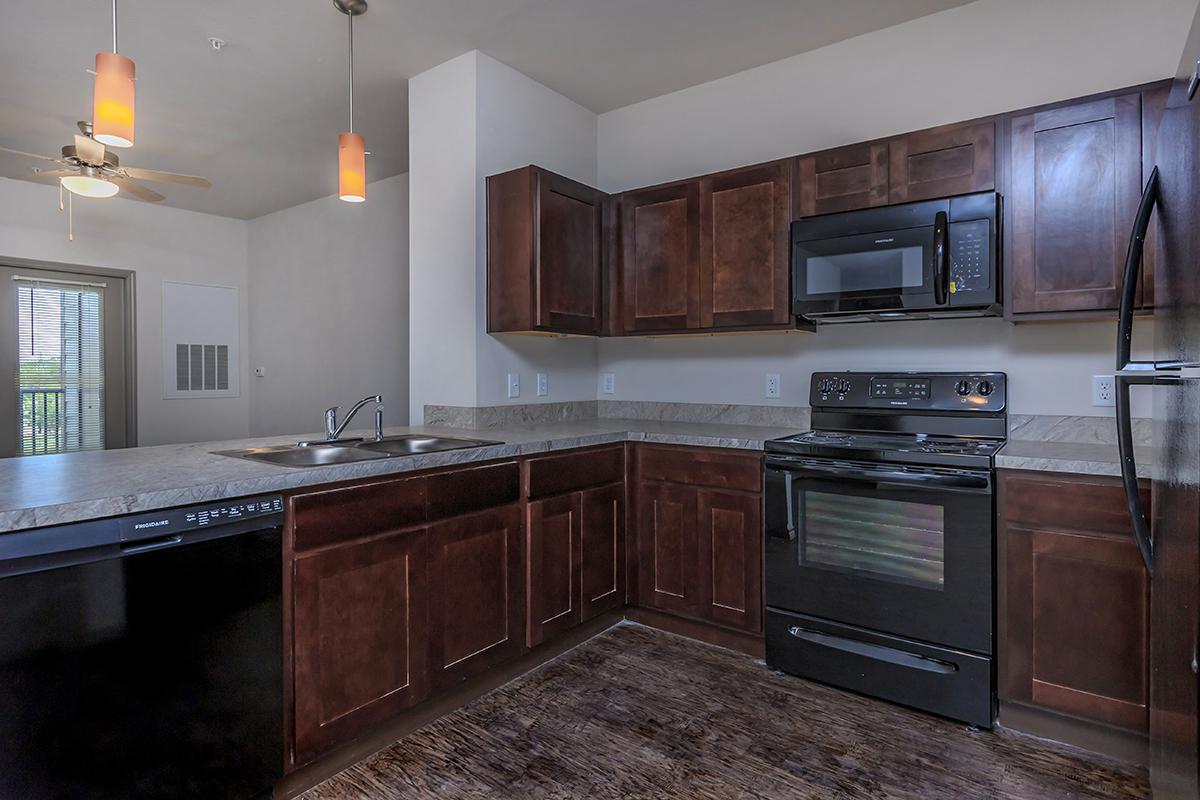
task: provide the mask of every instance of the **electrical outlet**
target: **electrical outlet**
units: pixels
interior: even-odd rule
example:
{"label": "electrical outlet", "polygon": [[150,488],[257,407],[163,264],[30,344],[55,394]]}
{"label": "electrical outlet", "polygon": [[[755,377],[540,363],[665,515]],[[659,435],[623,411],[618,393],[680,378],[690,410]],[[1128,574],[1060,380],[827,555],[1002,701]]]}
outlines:
{"label": "electrical outlet", "polygon": [[602,373],[602,393],[607,394],[615,394],[615,373]]}
{"label": "electrical outlet", "polygon": [[766,375],[765,392],[765,397],[769,399],[776,399],[780,398],[780,374],[770,373]]}
{"label": "electrical outlet", "polygon": [[536,380],[536,392],[537,396],[548,396],[548,375],[545,373],[537,373]]}
{"label": "electrical outlet", "polygon": [[520,395],[520,378],[518,373],[507,373],[507,398],[518,398]]}
{"label": "electrical outlet", "polygon": [[261,378],[266,376],[266,372],[264,367],[256,367],[254,371],[255,376]]}
{"label": "electrical outlet", "polygon": [[1115,406],[1115,378],[1111,375],[1094,375],[1092,379],[1092,406],[1108,407]]}

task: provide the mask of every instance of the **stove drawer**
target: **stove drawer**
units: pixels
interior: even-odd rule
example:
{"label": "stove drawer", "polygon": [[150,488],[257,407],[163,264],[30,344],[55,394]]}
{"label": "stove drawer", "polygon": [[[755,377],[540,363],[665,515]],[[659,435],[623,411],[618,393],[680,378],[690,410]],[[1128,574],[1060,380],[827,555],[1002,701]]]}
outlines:
{"label": "stove drawer", "polygon": [[926,644],[768,607],[766,621],[766,661],[770,667],[788,673],[963,721],[981,728],[991,728],[993,718],[993,666],[991,658]]}

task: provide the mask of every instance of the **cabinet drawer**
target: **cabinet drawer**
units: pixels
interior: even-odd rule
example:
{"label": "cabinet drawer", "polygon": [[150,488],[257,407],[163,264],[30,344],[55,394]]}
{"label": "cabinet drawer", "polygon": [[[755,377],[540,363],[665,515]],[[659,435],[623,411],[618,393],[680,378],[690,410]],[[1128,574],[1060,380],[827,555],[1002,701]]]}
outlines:
{"label": "cabinet drawer", "polygon": [[624,445],[614,446],[580,452],[572,452],[529,460],[529,474],[528,497],[532,499],[565,493],[585,488],[623,481],[624,475]]}
{"label": "cabinet drawer", "polygon": [[449,471],[428,476],[428,519],[432,521],[508,504],[518,500],[520,492],[519,467],[515,461],[500,464]]}
{"label": "cabinet drawer", "polygon": [[673,483],[755,492],[761,492],[763,476],[761,455],[738,453],[701,448],[641,445],[637,449],[638,480],[665,481]]}
{"label": "cabinet drawer", "polygon": [[424,523],[426,510],[426,478],[407,478],[297,494],[290,498],[293,521],[293,549],[299,551]]}
{"label": "cabinet drawer", "polygon": [[[1000,517],[1004,524],[1035,528],[1109,534],[1122,537],[1131,537],[1131,525],[1122,484],[1119,479],[1106,476],[1065,475],[1055,478],[1053,473],[1033,474],[1001,471]],[[1141,488],[1144,506],[1149,509],[1149,487],[1144,482]]]}

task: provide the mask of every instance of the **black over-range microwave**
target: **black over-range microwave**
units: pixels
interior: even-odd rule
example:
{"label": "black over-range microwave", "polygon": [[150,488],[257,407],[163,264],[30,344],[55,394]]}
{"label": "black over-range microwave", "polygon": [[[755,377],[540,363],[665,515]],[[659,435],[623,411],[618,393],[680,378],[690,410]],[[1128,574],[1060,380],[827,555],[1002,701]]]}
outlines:
{"label": "black over-range microwave", "polygon": [[993,191],[942,199],[818,216],[794,221],[791,227],[792,307],[795,316],[821,323],[916,318],[1001,315],[1000,242],[1001,196]]}

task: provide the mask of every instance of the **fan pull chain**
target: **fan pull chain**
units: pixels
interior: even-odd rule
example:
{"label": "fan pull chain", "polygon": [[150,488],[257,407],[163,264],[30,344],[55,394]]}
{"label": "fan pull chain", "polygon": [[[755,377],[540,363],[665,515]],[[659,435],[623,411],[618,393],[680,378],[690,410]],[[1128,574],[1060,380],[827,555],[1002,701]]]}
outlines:
{"label": "fan pull chain", "polygon": [[60,191],[59,206],[59,210],[61,213],[64,209],[63,194],[64,190],[63,183],[60,177]]}
{"label": "fan pull chain", "polygon": [[73,193],[67,198],[68,208],[68,219],[69,223],[68,236],[69,241],[74,242],[73,227]]}

